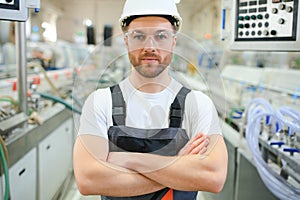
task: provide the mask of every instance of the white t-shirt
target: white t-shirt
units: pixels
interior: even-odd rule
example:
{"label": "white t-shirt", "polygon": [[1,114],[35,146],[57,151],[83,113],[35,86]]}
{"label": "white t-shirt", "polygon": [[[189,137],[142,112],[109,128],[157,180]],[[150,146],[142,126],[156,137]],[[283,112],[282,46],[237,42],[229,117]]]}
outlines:
{"label": "white t-shirt", "polygon": [[[126,79],[119,83],[126,105],[126,118],[125,125],[131,127],[145,129],[152,129],[169,128],[169,117],[170,105],[171,105],[182,86],[180,83],[173,79],[171,81],[167,88],[158,93],[144,93],[134,88],[127,77]],[[182,128],[186,130],[188,137],[192,138],[200,132],[207,134],[221,134],[221,130],[219,124],[217,112],[210,98],[200,91],[192,91],[187,94],[185,102],[185,110],[182,124]],[[79,134],[91,134],[108,138],[107,134],[109,127],[113,125],[112,116],[112,105],[111,92],[109,88],[105,88],[103,89],[99,89],[91,93],[85,102],[80,119]]]}

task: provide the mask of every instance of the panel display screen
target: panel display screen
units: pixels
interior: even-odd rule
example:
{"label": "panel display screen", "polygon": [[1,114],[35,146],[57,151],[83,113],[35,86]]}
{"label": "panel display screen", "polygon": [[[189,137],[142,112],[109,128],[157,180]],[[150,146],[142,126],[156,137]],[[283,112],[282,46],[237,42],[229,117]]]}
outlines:
{"label": "panel display screen", "polygon": [[28,14],[28,10],[25,5],[25,0],[0,0],[0,19],[6,20],[19,21],[26,21],[27,19]]}
{"label": "panel display screen", "polygon": [[0,0],[0,8],[7,9],[15,10],[19,10],[19,1],[11,0]]}
{"label": "panel display screen", "polygon": [[282,51],[286,50],[291,51],[300,51],[300,25],[299,0],[237,0],[233,1],[232,30],[231,50],[259,50]]}

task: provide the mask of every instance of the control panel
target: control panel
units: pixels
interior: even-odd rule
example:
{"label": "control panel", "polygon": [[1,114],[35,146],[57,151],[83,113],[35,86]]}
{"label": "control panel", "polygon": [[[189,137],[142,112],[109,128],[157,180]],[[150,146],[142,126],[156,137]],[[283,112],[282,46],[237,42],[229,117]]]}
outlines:
{"label": "control panel", "polygon": [[22,21],[26,21],[28,17],[28,9],[26,6],[26,1],[24,0],[0,0],[0,20],[7,20]]}
{"label": "control panel", "polygon": [[231,48],[234,50],[263,50],[270,51],[268,50],[277,51],[300,51],[300,30],[299,26],[300,20],[298,12],[299,12],[299,0],[238,0],[233,2],[232,12],[233,11],[231,24],[233,24],[232,31],[232,41]]}

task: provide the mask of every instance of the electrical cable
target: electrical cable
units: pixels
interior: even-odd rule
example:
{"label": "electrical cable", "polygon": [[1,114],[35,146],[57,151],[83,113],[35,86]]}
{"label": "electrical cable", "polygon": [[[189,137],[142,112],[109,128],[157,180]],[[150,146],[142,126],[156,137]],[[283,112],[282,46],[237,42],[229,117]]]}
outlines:
{"label": "electrical cable", "polygon": [[83,107],[83,105],[78,98],[77,98],[71,93],[68,94],[68,95],[78,106]]}
{"label": "electrical cable", "polygon": [[13,97],[6,95],[2,96],[0,96],[0,101],[5,101],[10,103],[13,107],[13,109],[18,110],[18,103]]}
{"label": "electrical cable", "polygon": [[4,200],[9,200],[10,198],[10,189],[9,176],[7,162],[8,164],[8,156],[6,147],[4,142],[1,136],[0,137],[0,154],[1,160],[3,167],[4,174],[5,178],[5,189]]}
{"label": "electrical cable", "polygon": [[67,106],[65,107],[73,112],[78,113],[76,114],[81,114],[81,111],[75,108],[70,104],[66,101],[59,97],[53,96],[48,94],[42,93],[37,93],[40,94],[42,98],[48,99],[53,101],[56,102],[63,104],[65,106]]}

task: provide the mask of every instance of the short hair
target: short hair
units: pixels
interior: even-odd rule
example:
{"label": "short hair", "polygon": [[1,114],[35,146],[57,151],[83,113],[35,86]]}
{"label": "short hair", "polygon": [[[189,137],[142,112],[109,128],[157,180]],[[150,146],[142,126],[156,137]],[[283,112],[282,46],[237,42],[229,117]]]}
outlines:
{"label": "short hair", "polygon": [[127,28],[131,22],[135,19],[142,17],[156,16],[165,18],[166,19],[171,23],[173,29],[176,30],[175,25],[176,27],[177,21],[173,16],[169,15],[132,15],[134,16],[130,16],[125,19],[124,19],[122,24],[124,28],[125,32],[127,29]]}

